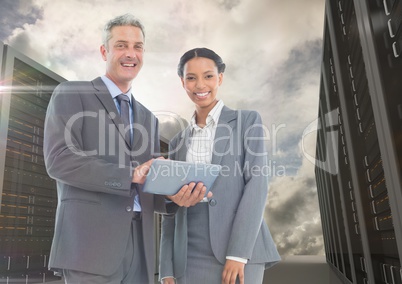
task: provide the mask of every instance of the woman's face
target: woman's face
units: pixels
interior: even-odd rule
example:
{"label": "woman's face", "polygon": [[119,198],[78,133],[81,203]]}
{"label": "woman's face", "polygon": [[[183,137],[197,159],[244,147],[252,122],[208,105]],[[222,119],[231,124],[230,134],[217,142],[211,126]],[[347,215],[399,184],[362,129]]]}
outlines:
{"label": "woman's face", "polygon": [[186,62],[184,66],[184,71],[182,81],[183,87],[186,91],[190,99],[195,103],[197,108],[205,108],[210,111],[215,105],[217,101],[216,96],[223,79],[223,73],[219,73],[214,61],[210,59],[202,57],[196,57]]}

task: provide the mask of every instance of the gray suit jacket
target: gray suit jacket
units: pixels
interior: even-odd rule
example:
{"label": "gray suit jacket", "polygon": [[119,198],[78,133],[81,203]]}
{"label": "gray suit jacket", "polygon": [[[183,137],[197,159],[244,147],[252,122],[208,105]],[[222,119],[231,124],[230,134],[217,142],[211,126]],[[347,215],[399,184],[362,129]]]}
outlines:
{"label": "gray suit jacket", "polygon": [[[49,268],[53,270],[70,269],[100,275],[110,275],[117,270],[122,261],[130,233],[132,219],[133,201],[137,185],[132,185],[132,167],[147,161],[159,152],[158,122],[149,110],[134,100],[133,104],[134,122],[134,135],[132,146],[125,140],[123,130],[117,125],[123,125],[111,95],[99,76],[91,82],[64,82],[55,89],[49,104],[45,123],[44,144],[44,156],[48,174],[57,181],[58,201],[54,237],[50,255]],[[143,193],[139,190],[143,216],[143,225],[144,243],[149,279],[154,278],[154,210],[162,212],[166,211],[164,197]]]}
{"label": "gray suit jacket", "polygon": [[[224,264],[227,256],[234,256],[248,259],[248,263],[265,263],[267,268],[278,262],[280,258],[268,228],[263,219],[263,213],[265,208],[268,190],[267,163],[267,156],[265,152],[263,127],[259,114],[254,111],[235,111],[224,107],[220,116],[214,140],[214,151],[211,164],[222,164],[222,173],[216,180],[212,188],[213,196],[209,203],[209,220],[210,238],[213,252],[218,261]],[[183,276],[185,271],[187,255],[187,225],[186,208],[181,207],[174,216],[163,216],[162,227],[160,266],[160,277],[173,276],[177,278]],[[189,127],[172,140],[170,147],[171,158],[177,160],[185,160],[189,143]]]}

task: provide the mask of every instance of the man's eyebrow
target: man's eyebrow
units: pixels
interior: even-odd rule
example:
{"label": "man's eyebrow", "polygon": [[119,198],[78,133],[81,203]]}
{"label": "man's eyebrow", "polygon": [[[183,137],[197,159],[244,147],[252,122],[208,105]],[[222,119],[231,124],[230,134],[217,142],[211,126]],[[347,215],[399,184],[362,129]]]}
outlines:
{"label": "man's eyebrow", "polygon": [[[125,40],[118,40],[114,43],[129,43],[129,41]],[[139,44],[144,45],[144,42],[140,41],[136,42],[133,43],[135,44]]]}

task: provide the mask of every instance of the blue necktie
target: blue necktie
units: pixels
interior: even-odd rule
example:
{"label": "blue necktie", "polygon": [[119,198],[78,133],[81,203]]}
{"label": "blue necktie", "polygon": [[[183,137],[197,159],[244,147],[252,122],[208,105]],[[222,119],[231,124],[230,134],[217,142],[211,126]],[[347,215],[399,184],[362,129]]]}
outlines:
{"label": "blue necktie", "polygon": [[123,94],[121,94],[116,97],[119,103],[120,107],[120,115],[121,119],[123,122],[125,130],[125,140],[129,143],[127,144],[131,145],[130,121],[129,114],[129,104],[130,102],[128,96]]}
{"label": "blue necktie", "polygon": [[[120,107],[120,116],[122,121],[123,121],[125,129],[125,139],[129,144],[131,146],[131,129],[129,114],[129,107],[130,102],[128,96],[123,94],[121,94],[116,97],[117,101],[118,100]],[[134,201],[134,210],[138,212],[141,211],[141,207],[139,198],[139,194],[137,191]]]}

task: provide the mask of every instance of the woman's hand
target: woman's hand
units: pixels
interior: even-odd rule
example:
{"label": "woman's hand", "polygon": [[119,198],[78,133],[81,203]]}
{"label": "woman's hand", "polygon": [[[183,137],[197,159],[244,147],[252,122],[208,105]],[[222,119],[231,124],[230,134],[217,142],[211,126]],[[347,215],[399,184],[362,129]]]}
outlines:
{"label": "woman's hand", "polygon": [[175,279],[171,277],[167,277],[167,278],[162,279],[161,283],[164,284],[175,284]]}
{"label": "woman's hand", "polygon": [[[204,197],[206,191],[206,187],[202,184],[204,183],[198,183],[192,182],[188,184],[183,186],[179,191],[179,192],[174,195],[166,197],[170,199],[170,200],[176,203],[177,205],[187,207],[193,206],[200,202]],[[208,192],[207,198],[208,196],[208,198],[212,197],[212,192]]]}
{"label": "woman's hand", "polygon": [[240,281],[240,284],[244,284],[244,270],[245,264],[234,260],[231,260],[227,259],[223,270],[222,277],[222,284],[235,284],[237,277]]}

